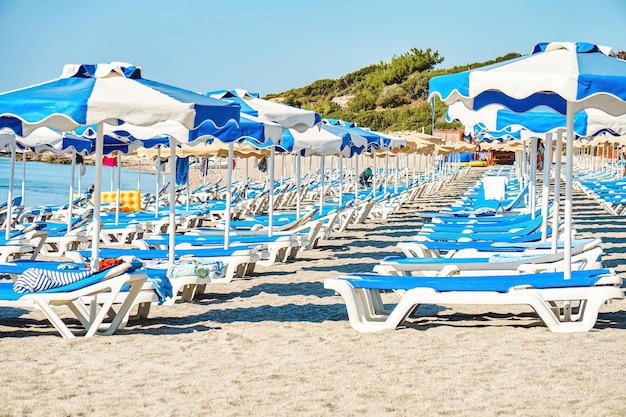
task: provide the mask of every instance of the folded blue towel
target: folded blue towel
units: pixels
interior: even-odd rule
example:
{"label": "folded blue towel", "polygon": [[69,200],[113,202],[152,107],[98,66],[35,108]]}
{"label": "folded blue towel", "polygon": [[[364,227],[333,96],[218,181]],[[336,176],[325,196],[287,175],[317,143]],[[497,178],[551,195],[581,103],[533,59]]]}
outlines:
{"label": "folded blue towel", "polygon": [[158,305],[162,305],[167,298],[173,298],[173,289],[171,284],[170,279],[165,276],[151,276],[146,280],[152,283],[158,295],[159,299]]}

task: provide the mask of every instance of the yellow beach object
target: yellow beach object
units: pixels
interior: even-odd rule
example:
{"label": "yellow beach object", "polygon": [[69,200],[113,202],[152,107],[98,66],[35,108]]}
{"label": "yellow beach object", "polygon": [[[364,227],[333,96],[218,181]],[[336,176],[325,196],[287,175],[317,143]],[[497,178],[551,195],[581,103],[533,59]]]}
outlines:
{"label": "yellow beach object", "polygon": [[483,167],[487,166],[487,161],[473,160],[475,161],[462,162],[461,161],[460,166],[477,167]]}
{"label": "yellow beach object", "polygon": [[[128,211],[141,210],[141,199],[139,190],[120,190],[120,204],[121,206],[120,211]],[[115,203],[117,200],[117,191],[106,191],[101,193],[101,204],[110,203]]]}
{"label": "yellow beach object", "polygon": [[[141,202],[141,195],[139,190],[120,190],[120,211],[130,211],[141,210],[142,207]],[[117,191],[105,191],[101,193],[101,204],[105,204],[116,203],[117,199]],[[93,198],[91,198],[89,202],[93,204]],[[76,194],[74,198],[78,197]]]}

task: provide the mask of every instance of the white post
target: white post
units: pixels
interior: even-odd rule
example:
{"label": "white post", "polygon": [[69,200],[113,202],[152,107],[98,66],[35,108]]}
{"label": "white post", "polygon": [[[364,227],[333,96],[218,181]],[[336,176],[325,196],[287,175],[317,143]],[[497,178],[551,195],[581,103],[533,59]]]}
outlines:
{"label": "white post", "polygon": [[325,189],[324,191],[325,179],[325,157],[321,155],[320,168],[320,210],[319,212],[321,217],[323,211],[324,199]]}
{"label": "white post", "polygon": [[573,157],[574,149],[573,145],[574,139],[574,112],[573,103],[567,102],[567,119],[566,123],[567,127],[566,148],[566,163],[565,200],[564,208],[565,226],[564,231],[565,235],[564,242],[564,258],[565,262],[564,279],[571,279],[571,267],[572,221],[573,207],[572,203],[573,163]]}
{"label": "white post", "polygon": [[116,225],[119,225],[120,204],[121,202],[121,163],[122,165],[121,156],[121,152],[118,151],[117,158],[117,168],[118,173],[117,176],[116,199],[115,222]]}
{"label": "white post", "polygon": [[13,193],[14,173],[15,167],[16,149],[16,145],[14,142],[11,148],[11,164],[10,179],[8,191],[7,204],[7,215],[6,226],[5,239],[8,240],[10,239],[10,233],[12,220],[13,208]]}
{"label": "white post", "polygon": [[158,219],[159,211],[159,194],[160,190],[161,168],[161,145],[157,149],[157,166],[155,176],[156,174],[155,188],[156,186],[155,195],[155,219]]}
{"label": "white post", "polygon": [[296,185],[297,189],[296,200],[297,203],[296,208],[296,216],[299,220],[301,213],[301,157],[299,153],[296,156]]}
{"label": "white post", "polygon": [[140,190],[141,190],[141,174],[140,165],[141,167],[140,159],[138,156],[136,160],[137,162],[137,189]]}
{"label": "white post", "polygon": [[541,241],[545,242],[547,238],[548,210],[549,201],[549,191],[551,167],[552,155],[552,133],[546,133],[546,140],[543,163],[543,175],[542,198],[541,210],[542,216],[542,221],[541,230],[542,236]]}
{"label": "white post", "polygon": [[93,200],[94,198],[94,209],[92,223],[92,243],[91,264],[90,266],[92,271],[97,271],[99,260],[99,250],[101,223],[101,218],[100,214],[101,204],[102,178],[103,139],[103,122],[97,123],[96,140],[95,165],[95,178]]}
{"label": "white post", "polygon": [[75,169],[76,161],[76,153],[74,149],[72,149],[72,158],[71,173],[71,177],[69,197],[68,213],[67,220],[67,232],[69,233],[72,228],[73,206],[74,184]]}
{"label": "white post", "polygon": [[273,236],[273,225],[274,203],[274,179],[275,157],[275,148],[271,146],[270,157],[270,161],[268,169],[269,171],[270,192],[269,199],[269,209],[268,230],[268,235],[269,237]]}
{"label": "white post", "polygon": [[376,199],[377,193],[377,189],[376,191],[377,185],[377,179],[378,177],[376,159],[376,152],[372,152],[373,166],[373,173],[374,171],[373,178],[373,183],[372,181],[373,187],[373,198]]}
{"label": "white post", "polygon": [[552,243],[551,248],[553,253],[556,253],[558,249],[557,242],[558,244],[558,230],[560,206],[560,180],[561,166],[562,144],[562,130],[557,130],[557,140],[555,152],[555,163],[554,176],[553,197],[554,203],[552,225]]}
{"label": "white post", "polygon": [[398,192],[398,187],[399,165],[400,154],[397,154],[395,157],[395,163],[396,161],[395,168],[394,188],[394,192],[397,196]]}
{"label": "white post", "polygon": [[355,160],[355,173],[354,177],[355,187],[355,207],[358,207],[359,199],[359,188],[360,184],[359,177],[359,166],[358,162],[359,160],[359,156],[357,156]]}
{"label": "white post", "polygon": [[343,157],[340,153],[338,162],[339,180],[339,207],[342,207],[343,203]]}
{"label": "white post", "polygon": [[27,150],[25,148],[22,154],[22,175],[21,188],[22,206],[26,206],[25,195],[25,188],[26,168],[26,154]]}
{"label": "white post", "polygon": [[529,180],[529,195],[531,215],[531,219],[535,219],[536,215],[535,204],[536,206],[536,183],[537,161],[537,138],[533,137],[531,140],[530,159],[529,167],[530,171]]}
{"label": "white post", "polygon": [[175,191],[176,167],[176,143],[174,138],[170,136],[169,139],[170,154],[169,159],[169,169],[170,173],[169,190],[169,224],[168,228],[169,238],[169,264],[174,266],[175,260],[175,251],[176,223],[175,202],[176,198]]}
{"label": "white post", "polygon": [[229,141],[228,146],[228,162],[227,181],[226,204],[225,224],[224,241],[224,249],[228,249],[230,244],[230,235],[232,203],[232,172],[233,168],[232,164],[234,151],[234,143]]}

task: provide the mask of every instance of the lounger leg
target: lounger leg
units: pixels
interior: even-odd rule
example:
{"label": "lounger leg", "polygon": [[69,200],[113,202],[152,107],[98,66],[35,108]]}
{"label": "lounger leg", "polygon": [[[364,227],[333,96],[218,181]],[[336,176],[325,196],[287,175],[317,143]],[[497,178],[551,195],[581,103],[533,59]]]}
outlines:
{"label": "lounger leg", "polygon": [[[145,302],[137,305],[137,312],[134,316],[129,316],[129,320],[135,320],[144,319],[148,317],[152,302]],[[122,326],[118,327],[122,329]]]}
{"label": "lounger leg", "polygon": [[[98,334],[111,335],[120,328],[123,328],[127,322],[130,311],[133,306],[136,299],[145,281],[145,275],[144,277],[135,279],[130,282],[129,283],[131,287],[129,291],[126,292],[126,296],[115,317],[106,330]],[[113,296],[108,298],[106,303],[102,307],[97,318],[88,330],[86,337],[92,336],[99,330],[99,326],[103,322],[104,316],[115,300],[116,296],[121,292],[122,288],[126,283],[121,283],[121,285],[111,289],[111,292]]]}
{"label": "lounger leg", "polygon": [[564,333],[575,332],[583,332],[591,330],[595,325],[601,306],[610,300],[623,298],[623,290],[619,288],[607,286],[605,287],[593,287],[581,289],[575,294],[568,298],[577,299],[581,301],[576,309],[569,314],[560,308],[555,306],[560,297],[558,291],[554,291],[555,297],[551,296],[552,291],[548,290],[542,290],[543,297],[535,297],[531,305],[550,330],[554,332]]}
{"label": "lounger leg", "polygon": [[228,283],[232,281],[234,277],[239,276],[238,272],[244,273],[240,270],[245,268],[245,264],[241,265],[236,264],[232,262],[224,265],[225,271],[223,277],[218,278],[212,281],[216,283]]}
{"label": "lounger leg", "polygon": [[36,300],[35,303],[44,313],[48,319],[51,323],[64,338],[76,338],[75,334],[71,331],[63,321],[53,309],[49,303],[45,302],[41,302],[40,300]]}
{"label": "lounger leg", "polygon": [[382,301],[380,297],[380,292],[375,290],[367,290],[355,289],[345,281],[341,279],[327,279],[324,283],[325,288],[334,290],[342,296],[346,305],[349,321],[352,327],[356,330],[363,333],[371,332],[390,328],[388,320],[388,312],[384,309]]}

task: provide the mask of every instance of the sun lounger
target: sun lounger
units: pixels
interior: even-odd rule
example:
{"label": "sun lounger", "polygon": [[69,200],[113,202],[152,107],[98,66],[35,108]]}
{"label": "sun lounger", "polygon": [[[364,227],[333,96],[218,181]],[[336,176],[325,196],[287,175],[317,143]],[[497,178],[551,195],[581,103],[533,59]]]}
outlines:
{"label": "sun lounger", "polygon": [[160,278],[167,277],[171,284],[173,296],[160,303],[163,305],[172,305],[177,302],[188,302],[192,300],[196,294],[203,294],[207,286],[212,282],[218,281],[223,278],[224,272],[223,264],[219,261],[205,262],[200,263],[191,261],[187,262],[183,261],[172,266],[168,264],[163,265],[147,262],[144,267],[140,271],[145,272],[149,278]]}
{"label": "sun lounger", "polygon": [[[522,240],[497,242],[491,241],[480,242],[433,241],[403,241],[396,244],[400,248],[407,257],[428,258],[437,258],[444,257],[449,258],[462,256],[467,257],[488,256],[495,253],[534,251],[534,253],[550,251],[553,243],[549,241],[544,242],[540,241],[538,235],[537,240],[526,241]],[[572,253],[580,252],[600,245],[601,239],[572,239]],[[560,240],[557,243],[557,249],[563,249],[564,241]]]}
{"label": "sun lounger", "polygon": [[28,256],[32,259],[36,258],[43,247],[48,236],[48,232],[43,230],[34,229],[22,234],[17,235],[13,238],[7,241],[3,240],[0,246],[0,262],[6,262],[13,259],[23,258]]}
{"label": "sun lounger", "polygon": [[528,187],[526,186],[513,198],[509,201],[497,202],[493,204],[482,204],[484,205],[473,203],[460,207],[444,209],[437,212],[424,212],[420,213],[420,217],[430,218],[443,217],[443,218],[454,217],[470,218],[474,217],[478,218],[483,216],[487,217],[499,215],[514,214],[519,214],[514,211],[515,209],[520,207],[523,199],[528,192]]}
{"label": "sun lounger", "polygon": [[[24,209],[21,196],[17,196],[12,198],[10,206],[7,201],[0,205],[0,229],[5,230],[7,226],[11,228],[15,227]],[[10,207],[11,213],[9,213],[9,205]]]}
{"label": "sun lounger", "polygon": [[[433,276],[446,276],[457,275],[464,276],[479,273],[486,275],[507,275],[511,274],[561,271],[565,268],[564,252],[560,251],[554,254],[550,253],[515,254],[507,253],[494,254],[490,256],[482,257],[427,258],[401,257],[387,257],[378,265],[374,266],[374,271],[382,275]],[[597,269],[603,268],[600,260],[603,252],[600,246],[572,255],[571,260],[572,270]]]}
{"label": "sun lounger", "polygon": [[[221,283],[226,283],[231,282],[233,278],[246,276],[252,273],[257,262],[267,255],[257,246],[242,245],[244,246],[233,246],[227,250],[218,248],[175,249],[175,259],[179,260],[186,259],[190,260],[197,259],[199,262],[220,261],[225,265],[225,272],[223,276],[217,278],[212,282]],[[100,258],[117,258],[126,256],[130,257],[134,257],[140,260],[167,260],[169,257],[169,250],[145,249],[114,249],[102,248],[99,253]],[[66,256],[76,262],[85,262],[91,258],[91,250],[67,251]]]}
{"label": "sun lounger", "polygon": [[[348,275],[324,280],[324,287],[336,291],[345,299],[350,325],[359,332],[370,332],[398,328],[416,309],[420,304],[452,304],[503,305],[510,304],[531,306],[551,331],[567,333],[589,331],[595,324],[600,308],[606,301],[624,299],[624,293],[620,286],[623,280],[609,270],[572,271],[572,278],[565,281],[561,272],[502,276],[446,277],[415,277],[368,275]],[[384,304],[380,294],[399,290],[403,292],[401,299],[390,311]]]}
{"label": "sun lounger", "polygon": [[[178,274],[171,279],[167,277],[169,268],[162,268],[154,264],[148,263],[149,264],[136,271],[146,275],[147,278],[130,309],[131,313],[128,317],[128,321],[143,319],[147,318],[152,305],[155,304],[166,306],[171,306],[178,302],[188,302],[192,300],[196,294],[204,293],[206,287],[212,280],[221,276],[221,271],[217,263],[203,264],[207,267],[208,275],[189,272],[185,274]],[[113,304],[120,304],[124,302],[126,295],[120,292],[115,298]],[[167,282],[167,286],[163,284]]]}
{"label": "sun lounger", "polygon": [[539,216],[534,219],[515,221],[509,221],[489,223],[426,223],[420,228],[420,232],[427,233],[445,232],[448,233],[478,233],[511,232],[525,228],[525,227],[535,225],[538,220],[540,224],[543,218],[544,217]]}
{"label": "sun lounger", "polygon": [[[123,263],[109,269],[96,273],[66,285],[41,291],[22,293],[15,292],[13,288],[13,282],[0,282],[0,307],[30,309],[35,308],[41,310],[50,322],[64,338],[73,338],[77,335],[54,310],[56,306],[67,306],[85,329],[84,337],[88,337],[98,334],[108,335],[113,333],[125,323],[130,309],[146,278],[145,274],[132,272],[133,265],[129,263]],[[113,307],[115,296],[124,290],[127,286],[131,286],[129,290],[124,292],[124,302],[118,305],[117,312]],[[108,297],[98,297],[98,294],[109,293]],[[107,317],[112,318],[110,323],[103,323]],[[87,298],[89,306],[84,303]]]}
{"label": "sun lounger", "polygon": [[489,232],[475,231],[470,228],[457,232],[436,231],[422,230],[417,234],[416,239],[422,239],[437,241],[443,241],[447,240],[452,241],[462,240],[485,241],[500,241],[523,237],[535,232],[541,227],[542,220],[540,217],[525,223],[520,227],[510,226],[499,232]]}
{"label": "sun lounger", "polygon": [[[237,235],[229,237],[232,245],[259,245],[266,249],[267,255],[257,263],[262,266],[270,266],[277,262],[285,262],[292,250],[296,250],[309,243],[305,236],[299,236],[296,234],[283,234],[285,233],[271,236],[263,235],[243,236]],[[175,240],[176,248],[183,249],[207,248],[211,247],[224,248],[224,238],[223,233],[220,235],[206,235],[202,236],[186,235],[176,235]],[[157,236],[132,242],[137,246],[142,247],[158,249],[167,249],[169,246],[169,236],[163,235]]]}
{"label": "sun lounger", "polygon": [[[103,243],[108,246],[121,245],[129,244],[134,240],[142,237],[145,230],[141,223],[127,223],[121,224],[107,223],[103,223],[100,232],[100,238]],[[87,235],[91,235],[91,231],[88,227],[87,231]]]}

